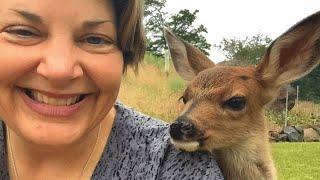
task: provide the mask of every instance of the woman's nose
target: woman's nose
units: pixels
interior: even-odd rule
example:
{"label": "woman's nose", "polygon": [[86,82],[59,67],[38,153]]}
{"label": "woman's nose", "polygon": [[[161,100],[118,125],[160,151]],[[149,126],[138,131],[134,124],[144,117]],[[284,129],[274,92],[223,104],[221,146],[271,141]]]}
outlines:
{"label": "woman's nose", "polygon": [[73,41],[61,39],[52,40],[52,41],[48,43],[43,53],[43,56],[37,68],[37,73],[44,77],[50,81],[54,81],[56,83],[61,83],[68,82],[79,77],[83,75],[83,71],[77,55],[76,48]]}

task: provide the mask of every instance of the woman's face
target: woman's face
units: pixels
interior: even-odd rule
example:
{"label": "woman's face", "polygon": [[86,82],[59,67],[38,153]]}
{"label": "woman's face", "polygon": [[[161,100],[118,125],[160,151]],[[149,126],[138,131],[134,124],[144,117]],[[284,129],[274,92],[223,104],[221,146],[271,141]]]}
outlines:
{"label": "woman's face", "polygon": [[117,96],[122,74],[123,64],[122,52],[116,46],[117,37],[114,13],[111,1],[99,0],[1,0],[0,5],[0,115],[9,127],[26,140],[34,144],[54,146],[68,145],[82,138],[102,120],[113,106]]}

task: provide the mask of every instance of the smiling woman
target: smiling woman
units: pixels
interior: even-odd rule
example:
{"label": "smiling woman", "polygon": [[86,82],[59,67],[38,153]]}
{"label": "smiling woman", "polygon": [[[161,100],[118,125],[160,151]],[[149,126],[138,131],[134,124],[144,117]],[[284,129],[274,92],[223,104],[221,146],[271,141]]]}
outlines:
{"label": "smiling woman", "polygon": [[142,58],[145,50],[144,35],[142,25],[142,3],[138,0],[70,0],[66,1],[58,0],[2,0],[0,5],[0,115],[3,121],[0,131],[0,173],[1,179],[86,179],[169,179],[193,176],[197,179],[210,178],[221,178],[221,174],[213,158],[207,154],[198,154],[190,155],[175,150],[168,142],[168,125],[156,121],[129,109],[116,101],[123,73],[128,64],[135,67]]}

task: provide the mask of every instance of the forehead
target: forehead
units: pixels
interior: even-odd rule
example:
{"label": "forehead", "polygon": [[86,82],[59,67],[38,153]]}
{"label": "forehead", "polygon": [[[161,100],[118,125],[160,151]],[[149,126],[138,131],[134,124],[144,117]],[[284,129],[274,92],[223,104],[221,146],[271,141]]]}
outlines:
{"label": "forehead", "polygon": [[203,71],[198,74],[194,80],[193,83],[204,88],[217,87],[225,86],[226,85],[232,83],[238,83],[245,82],[256,79],[255,74],[255,68],[253,67],[243,67],[221,66],[217,66]]}
{"label": "forehead", "polygon": [[61,20],[62,16],[65,20],[72,19],[75,21],[82,18],[99,18],[97,17],[106,18],[113,18],[113,9],[111,0],[0,0],[0,12],[1,14],[9,10],[22,10],[42,16],[46,18],[52,18],[56,20]]}
{"label": "forehead", "polygon": [[254,91],[256,92],[260,90],[260,86],[258,81],[255,75],[255,67],[241,67],[217,66],[212,68],[205,70],[199,73],[191,83],[187,89],[191,92],[198,94],[213,96],[219,96],[223,98],[227,98],[230,96],[242,95],[245,96],[250,94]]}

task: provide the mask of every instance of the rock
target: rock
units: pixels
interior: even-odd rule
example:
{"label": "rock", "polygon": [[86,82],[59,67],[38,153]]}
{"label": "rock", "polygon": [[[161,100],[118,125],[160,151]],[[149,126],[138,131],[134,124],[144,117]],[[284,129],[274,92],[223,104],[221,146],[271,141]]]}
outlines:
{"label": "rock", "polygon": [[273,131],[269,131],[269,141],[274,142],[278,141],[279,137],[279,133]]}
{"label": "rock", "polygon": [[303,137],[305,142],[309,142],[320,141],[320,136],[318,132],[312,128],[306,128],[308,129],[304,129],[304,135]]}
{"label": "rock", "polygon": [[320,133],[320,127],[314,127],[312,128],[318,132],[319,135]]}
{"label": "rock", "polygon": [[288,141],[288,135],[283,133],[281,135],[280,133],[277,139],[276,138],[277,143],[278,141],[282,141],[283,142]]}
{"label": "rock", "polygon": [[268,122],[268,127],[269,137],[269,141],[278,141],[279,137],[279,133],[280,133],[282,128],[277,124],[270,122]]}
{"label": "rock", "polygon": [[297,126],[293,127],[303,136],[303,132],[304,134],[303,130],[305,130],[301,127]]}
{"label": "rock", "polygon": [[295,128],[291,126],[288,126],[283,129],[283,133],[287,134],[288,136],[288,140],[291,142],[299,142],[303,141],[303,137]]}

